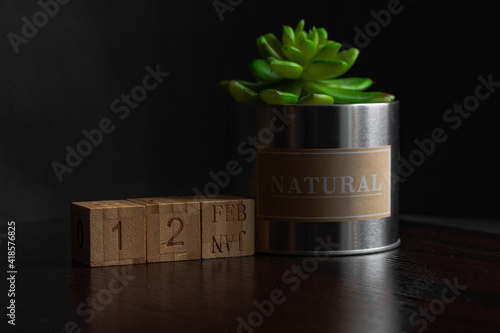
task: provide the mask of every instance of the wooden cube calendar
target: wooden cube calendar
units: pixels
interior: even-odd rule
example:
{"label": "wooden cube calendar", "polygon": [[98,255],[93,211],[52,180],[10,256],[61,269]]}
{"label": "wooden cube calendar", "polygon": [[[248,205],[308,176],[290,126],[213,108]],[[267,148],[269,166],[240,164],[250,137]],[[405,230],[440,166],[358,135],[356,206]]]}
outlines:
{"label": "wooden cube calendar", "polygon": [[246,256],[254,254],[254,202],[252,199],[227,195],[222,195],[212,199],[206,198],[199,199],[201,210],[202,248],[202,258],[205,259]]}
{"label": "wooden cube calendar", "polygon": [[188,260],[201,259],[200,211],[198,202],[194,202],[180,197],[161,197],[159,198],[151,198],[129,199],[132,202],[144,205],[146,209],[147,262],[158,262]]}
{"label": "wooden cube calendar", "polygon": [[72,254],[73,259],[89,266],[102,266],[146,263],[145,206],[124,200],[111,200],[107,201],[73,202],[71,206]]}

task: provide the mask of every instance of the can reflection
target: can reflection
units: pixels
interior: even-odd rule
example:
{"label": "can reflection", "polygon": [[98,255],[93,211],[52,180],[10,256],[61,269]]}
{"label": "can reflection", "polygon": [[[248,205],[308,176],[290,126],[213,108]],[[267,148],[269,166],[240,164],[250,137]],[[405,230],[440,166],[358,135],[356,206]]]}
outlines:
{"label": "can reflection", "polygon": [[324,282],[329,287],[324,296],[332,301],[324,308],[328,309],[323,315],[331,318],[332,325],[331,332],[367,332],[367,326],[370,333],[379,333],[400,332],[403,318],[399,316],[398,309],[396,305],[397,301],[394,291],[395,287],[394,283],[395,267],[390,258],[400,251],[397,249],[389,252],[367,255],[343,257],[328,260],[322,263],[322,270],[334,270],[333,279],[331,273],[323,275],[323,279],[331,279],[330,283]]}

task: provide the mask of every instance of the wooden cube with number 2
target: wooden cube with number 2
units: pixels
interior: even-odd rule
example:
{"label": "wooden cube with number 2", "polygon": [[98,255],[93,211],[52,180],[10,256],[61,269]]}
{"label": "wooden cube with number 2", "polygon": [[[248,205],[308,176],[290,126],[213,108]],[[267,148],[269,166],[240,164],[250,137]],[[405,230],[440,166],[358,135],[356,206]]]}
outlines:
{"label": "wooden cube with number 2", "polygon": [[89,266],[103,266],[146,263],[145,206],[124,200],[108,201],[73,202],[71,206],[72,252],[73,259]]}
{"label": "wooden cube with number 2", "polygon": [[199,203],[179,197],[160,197],[158,198],[150,198],[130,199],[128,200],[146,206],[147,251],[147,262],[160,262],[201,259],[200,210]]}

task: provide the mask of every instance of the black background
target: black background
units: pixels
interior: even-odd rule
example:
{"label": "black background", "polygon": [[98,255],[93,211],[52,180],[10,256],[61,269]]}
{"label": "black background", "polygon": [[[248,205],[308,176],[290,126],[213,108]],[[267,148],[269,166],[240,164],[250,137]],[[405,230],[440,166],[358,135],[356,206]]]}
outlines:
{"label": "black background", "polygon": [[[218,91],[218,80],[230,78],[251,79],[247,64],[258,55],[255,38],[269,31],[281,37],[283,24],[294,26],[304,17],[307,30],[314,25],[328,29],[330,39],[355,46],[355,26],[362,30],[374,19],[371,12],[386,9],[389,1],[242,1],[220,19],[211,1],[70,1],[26,44],[21,44],[17,55],[7,37],[9,31],[20,35],[24,16],[30,19],[40,8],[36,1],[3,0],[0,6],[0,219],[5,220],[30,221],[69,216],[69,202],[137,197],[193,194],[192,187],[203,187],[210,179],[208,172],[222,170],[236,146],[228,140],[229,116],[234,109],[233,101]],[[369,76],[377,82],[372,89],[394,93],[401,104],[401,156],[407,159],[416,146],[414,139],[427,139],[434,128],[442,128],[448,137],[401,185],[401,212],[407,214],[495,218],[499,183],[498,130],[500,88],[479,105],[478,109],[455,130],[443,120],[444,111],[474,94],[479,75],[500,82],[497,12],[490,1],[427,1],[401,1],[402,10],[365,45],[349,76]],[[93,152],[59,182],[51,166],[52,161],[64,162],[67,144],[74,148],[83,137],[82,130],[96,128],[103,117],[111,119],[116,127]],[[141,83],[146,73],[145,67],[157,65],[170,74],[124,121],[111,111],[111,102]]]}

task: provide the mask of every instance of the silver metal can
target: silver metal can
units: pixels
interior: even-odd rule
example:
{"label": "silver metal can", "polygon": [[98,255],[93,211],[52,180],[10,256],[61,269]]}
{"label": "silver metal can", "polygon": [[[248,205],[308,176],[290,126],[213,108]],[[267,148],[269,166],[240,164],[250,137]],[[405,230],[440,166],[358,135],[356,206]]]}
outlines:
{"label": "silver metal can", "polygon": [[324,105],[295,105],[283,106],[261,105],[241,105],[231,119],[234,158],[241,167],[239,175],[231,181],[234,193],[256,198],[256,252],[304,255],[344,255],[370,253],[388,250],[399,246],[399,188],[394,176],[398,174],[399,147],[399,102],[383,103]]}

